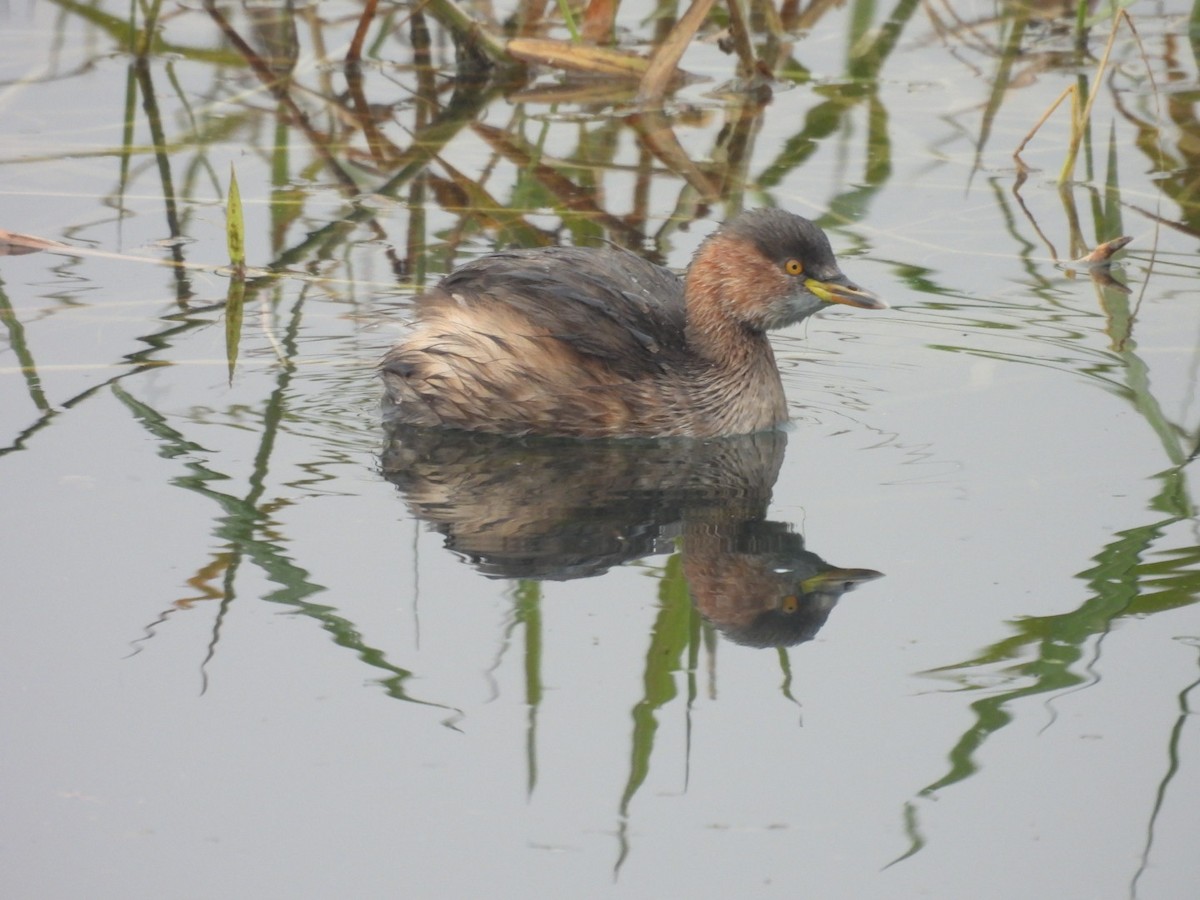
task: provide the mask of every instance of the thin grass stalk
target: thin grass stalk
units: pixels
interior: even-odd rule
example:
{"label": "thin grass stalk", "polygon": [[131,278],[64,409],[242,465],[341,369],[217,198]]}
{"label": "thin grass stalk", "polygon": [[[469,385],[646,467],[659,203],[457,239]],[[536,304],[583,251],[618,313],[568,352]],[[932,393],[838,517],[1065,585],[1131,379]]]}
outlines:
{"label": "thin grass stalk", "polygon": [[[1095,89],[1089,90],[1087,100],[1082,110],[1077,116],[1073,115],[1071,133],[1066,158],[1058,179],[1059,184],[1063,184],[1073,177],[1076,161],[1081,143],[1090,118],[1091,111],[1112,51],[1120,22],[1128,15],[1122,10],[1115,16],[1107,44],[1099,62],[1094,80]],[[1078,103],[1077,98],[1073,103]]]}
{"label": "thin grass stalk", "polygon": [[557,0],[557,6],[573,43],[579,44],[582,39],[577,23],[567,0]]}

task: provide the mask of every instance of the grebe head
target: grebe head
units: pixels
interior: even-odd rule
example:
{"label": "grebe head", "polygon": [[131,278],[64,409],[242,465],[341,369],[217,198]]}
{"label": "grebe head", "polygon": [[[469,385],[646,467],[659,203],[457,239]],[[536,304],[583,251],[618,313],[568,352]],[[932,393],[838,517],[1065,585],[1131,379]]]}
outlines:
{"label": "grebe head", "polygon": [[850,281],[839,269],[826,234],[813,222],[780,209],[761,209],[742,214],[726,223],[700,246],[685,278],[690,328],[706,331],[721,331],[723,324],[734,323],[757,333],[794,324],[829,304],[838,303],[869,309],[884,309],[888,304]]}

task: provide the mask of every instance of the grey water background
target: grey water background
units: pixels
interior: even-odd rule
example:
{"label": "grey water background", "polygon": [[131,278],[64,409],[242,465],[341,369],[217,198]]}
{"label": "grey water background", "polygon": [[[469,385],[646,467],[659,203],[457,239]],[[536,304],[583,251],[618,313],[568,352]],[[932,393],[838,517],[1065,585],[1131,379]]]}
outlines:
{"label": "grey water background", "polygon": [[[519,86],[461,81],[453,42],[432,19],[427,54],[409,6],[379,6],[358,81],[342,63],[363,5],[222,7],[228,30],[201,4],[162,5],[150,41],[143,6],[58,1],[0,6],[0,228],[71,246],[0,258],[0,558],[3,568],[0,890],[10,897],[445,896],[1193,897],[1198,878],[1200,559],[1192,462],[1199,446],[1200,316],[1196,12],[1184,2],[1134,3],[1103,77],[1094,78],[1111,27],[1101,20],[1077,50],[1074,12],[985,3],[811,6],[775,60],[770,97],[730,84],[735,65],[704,32],[681,62],[692,75],[655,119],[616,84],[566,84],[551,71]],[[892,303],[888,312],[832,311],[774,339],[795,421],[779,440],[708,457],[556,447],[434,447],[418,466],[380,427],[373,365],[402,330],[412,295],[452,265],[500,245],[617,240],[681,268],[703,236],[738,208],[771,204],[819,219],[850,276]],[[767,571],[825,562],[883,573],[836,600],[811,640],[779,648],[739,644],[736,620],[761,587],[748,545],[702,542],[728,525],[770,533]],[[228,345],[225,198],[233,165],[245,205],[249,264],[273,273],[250,281],[235,361]],[[1015,164],[1012,153],[1065,86],[1095,91],[1075,178],[1057,184],[1070,130],[1069,104],[1052,113]],[[1133,239],[1108,277],[1069,262],[1122,233]],[[654,24],[627,3],[620,20],[626,43],[646,42]],[[276,94],[253,59],[292,75]]]}

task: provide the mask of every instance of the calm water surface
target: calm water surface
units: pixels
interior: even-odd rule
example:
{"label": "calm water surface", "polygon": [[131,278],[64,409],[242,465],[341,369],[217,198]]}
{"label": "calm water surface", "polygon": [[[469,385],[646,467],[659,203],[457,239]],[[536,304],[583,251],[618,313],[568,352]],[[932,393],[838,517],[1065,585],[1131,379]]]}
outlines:
{"label": "calm water surface", "polygon": [[[378,8],[358,81],[342,64],[362,6],[160,7],[153,42],[127,4],[63,2],[0,6],[0,228],[70,245],[0,258],[0,555],[4,570],[0,886],[9,897],[690,896],[1187,898],[1196,892],[1200,825],[1200,544],[1192,461],[1200,446],[1200,314],[1196,18],[1183,0],[1132,6],[1141,47],[1123,24],[1103,78],[1094,78],[1110,29],[1097,23],[1078,55],[1073,21],[985,3],[818,8],[776,57],[759,31],[754,42],[777,76],[770,96],[733,89],[734,59],[699,41],[682,60],[693,76],[656,120],[610,84],[572,87],[549,72],[524,85],[456,81],[454,44],[431,18],[428,64],[408,6]],[[616,240],[678,268],[726,214],[766,203],[820,219],[850,276],[891,302],[888,312],[833,311],[775,340],[796,424],[785,433],[700,446],[587,447],[384,434],[372,365],[401,331],[412,294],[450,266],[499,245]],[[249,278],[241,324],[230,316],[224,203],[233,166],[245,205]],[[1016,165],[1011,153],[1066,86],[1097,89],[1073,181],[1057,186],[1070,130],[1069,100],[1048,117]],[[1110,274],[1066,265],[1103,239],[1133,237]],[[655,27],[626,9],[622,40],[636,47]]]}

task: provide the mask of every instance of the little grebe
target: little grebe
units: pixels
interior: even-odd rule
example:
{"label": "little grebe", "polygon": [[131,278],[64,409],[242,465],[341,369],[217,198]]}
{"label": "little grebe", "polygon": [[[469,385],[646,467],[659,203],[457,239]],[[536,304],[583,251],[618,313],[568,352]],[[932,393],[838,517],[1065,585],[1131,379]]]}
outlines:
{"label": "little grebe", "polygon": [[416,300],[417,323],[412,333],[387,353],[381,366],[389,418],[402,423],[496,433],[594,438],[734,435],[769,429],[788,420],[784,391],[766,331],[797,323],[831,302],[878,310],[887,304],[849,281],[839,269],[825,233],[811,221],[781,210],[761,209],[732,218],[701,244],[683,278],[624,249],[556,247],[498,252],[464,265]]}

